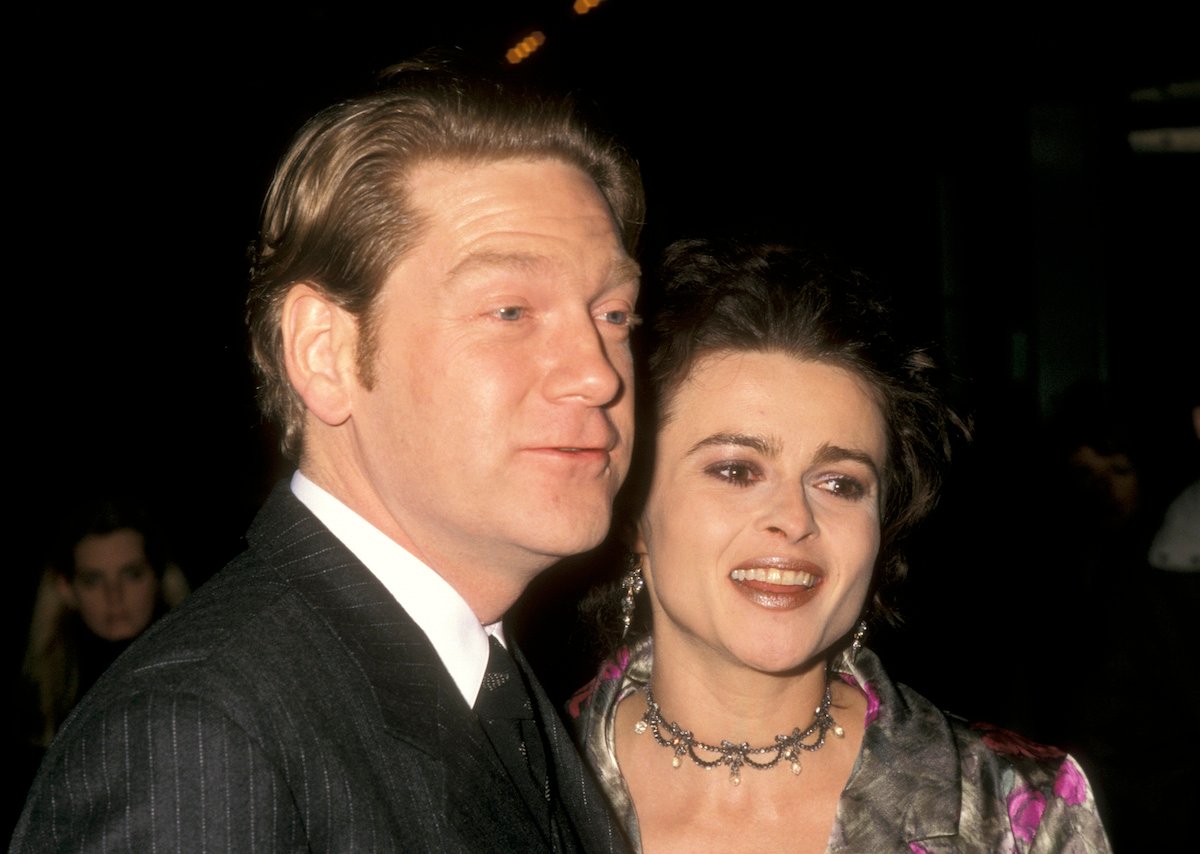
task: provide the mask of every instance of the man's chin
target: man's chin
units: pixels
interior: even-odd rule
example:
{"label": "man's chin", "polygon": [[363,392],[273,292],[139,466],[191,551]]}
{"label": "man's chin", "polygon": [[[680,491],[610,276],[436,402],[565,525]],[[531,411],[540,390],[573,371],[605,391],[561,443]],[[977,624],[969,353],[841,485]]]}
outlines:
{"label": "man's chin", "polygon": [[611,525],[611,514],[605,513],[601,519],[590,518],[578,520],[574,526],[570,526],[562,520],[557,520],[553,527],[545,527],[530,542],[531,550],[555,562],[591,551],[597,547],[605,540]]}

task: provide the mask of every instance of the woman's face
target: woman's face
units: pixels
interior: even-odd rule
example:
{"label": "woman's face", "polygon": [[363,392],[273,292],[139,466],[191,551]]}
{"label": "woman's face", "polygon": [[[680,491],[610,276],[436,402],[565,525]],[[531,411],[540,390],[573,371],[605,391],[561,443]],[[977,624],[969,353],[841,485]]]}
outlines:
{"label": "woman's face", "polygon": [[86,626],[97,636],[108,641],[128,640],[138,635],[152,622],[159,593],[159,581],[145,554],[144,535],[132,529],[120,529],[109,534],[84,536],[75,547],[75,578],[68,582],[63,578],[60,589],[68,603],[79,611]]}
{"label": "woman's face", "polygon": [[643,564],[652,604],[656,648],[690,649],[764,672],[784,672],[816,659],[853,626],[864,604],[880,543],[881,478],[886,460],[886,432],[879,407],[862,381],[844,369],[779,353],[725,352],[703,357],[671,401],[669,420],[658,433],[655,469],[647,506],[640,522],[638,550],[647,554]]}

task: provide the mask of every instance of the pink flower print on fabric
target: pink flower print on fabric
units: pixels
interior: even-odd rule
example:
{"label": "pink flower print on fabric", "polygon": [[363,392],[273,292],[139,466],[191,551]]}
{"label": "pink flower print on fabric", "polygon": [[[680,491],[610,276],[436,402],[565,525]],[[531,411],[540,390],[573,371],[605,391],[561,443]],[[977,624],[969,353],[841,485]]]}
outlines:
{"label": "pink flower print on fabric", "polygon": [[568,701],[567,706],[567,711],[569,716],[572,720],[580,718],[583,706],[587,704],[595,690],[599,682],[599,677],[597,676],[583,686],[574,693]]}
{"label": "pink flower print on fabric", "polygon": [[1040,759],[1052,759],[1065,757],[1066,753],[1059,748],[1034,742],[1014,732],[986,722],[972,723],[971,728],[981,733],[983,743],[999,755]]}
{"label": "pink flower print on fabric", "polygon": [[861,687],[867,699],[867,707],[865,717],[865,726],[869,726],[875,721],[879,714],[880,704],[879,696],[870,683],[864,683]]}
{"label": "pink flower print on fabric", "polygon": [[617,654],[617,662],[606,661],[603,666],[599,677],[600,681],[609,681],[620,678],[628,667],[630,660],[630,650],[626,647],[622,647]]}
{"label": "pink flower print on fabric", "polygon": [[587,704],[595,690],[600,683],[618,679],[622,676],[629,664],[630,656],[629,649],[623,647],[618,653],[616,662],[606,661],[602,667],[600,674],[582,687],[568,700],[567,711],[571,719],[576,719],[580,717],[583,706]]}
{"label": "pink flower print on fabric", "polygon": [[1069,758],[1060,766],[1053,788],[1054,795],[1062,799],[1068,804],[1073,806],[1081,804],[1086,800],[1088,788],[1086,780],[1082,772],[1073,760]]}
{"label": "pink flower print on fabric", "polygon": [[878,716],[880,705],[880,701],[877,693],[869,683],[860,684],[852,674],[844,673],[837,673],[838,677],[845,683],[862,691],[867,700],[867,707],[865,717],[865,726],[870,726]]}
{"label": "pink flower print on fabric", "polygon": [[1016,789],[1008,796],[1007,806],[1014,837],[1026,843],[1031,843],[1040,824],[1046,805],[1044,796],[1038,791],[1025,787]]}

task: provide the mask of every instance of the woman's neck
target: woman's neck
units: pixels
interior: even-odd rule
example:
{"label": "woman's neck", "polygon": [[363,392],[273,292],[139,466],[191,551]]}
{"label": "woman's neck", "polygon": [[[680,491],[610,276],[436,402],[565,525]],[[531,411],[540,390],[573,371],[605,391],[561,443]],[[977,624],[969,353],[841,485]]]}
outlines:
{"label": "woman's neck", "polygon": [[[651,683],[664,723],[658,727],[668,746],[644,723],[647,710],[645,693],[630,694],[618,706],[614,723],[616,757],[638,815],[643,850],[650,854],[704,850],[765,850],[803,853],[824,852],[840,799],[863,741],[866,701],[861,692],[837,679],[829,683],[833,699],[829,712],[836,724],[828,723],[819,748],[821,725],[801,741],[808,746],[776,758],[771,750],[753,756],[755,763],[771,767],[735,767],[741,753],[722,747],[722,740],[757,748],[775,744],[775,736],[809,728],[827,689],[825,661],[820,660],[786,674],[767,674],[656,638]],[[717,746],[717,752],[695,751],[707,762],[718,761],[707,768],[695,766],[686,743],[676,743],[667,728],[672,720],[691,733],[692,741]]]}
{"label": "woman's neck", "polygon": [[786,735],[796,728],[803,730],[812,723],[815,711],[822,703],[827,685],[826,661],[816,660],[785,674],[762,673],[721,657],[688,641],[656,637],[651,682],[654,698],[664,719],[692,732],[697,740],[717,745],[723,740],[749,743],[752,747],[772,744],[776,735]]}

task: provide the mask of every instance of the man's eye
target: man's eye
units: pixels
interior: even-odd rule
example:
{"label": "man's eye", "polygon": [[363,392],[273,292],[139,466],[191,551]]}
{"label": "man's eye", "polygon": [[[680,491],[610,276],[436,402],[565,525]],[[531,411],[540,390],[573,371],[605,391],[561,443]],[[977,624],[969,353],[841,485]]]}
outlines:
{"label": "man's eye", "polygon": [[640,324],[641,320],[640,316],[631,311],[625,310],[612,310],[603,312],[598,316],[600,320],[613,325],[632,328]]}
{"label": "man's eye", "polygon": [[506,321],[516,321],[523,318],[526,310],[522,307],[516,306],[507,306],[495,310],[494,314],[498,319]]}

